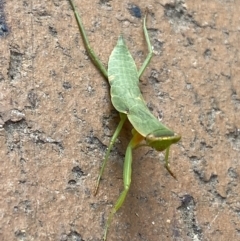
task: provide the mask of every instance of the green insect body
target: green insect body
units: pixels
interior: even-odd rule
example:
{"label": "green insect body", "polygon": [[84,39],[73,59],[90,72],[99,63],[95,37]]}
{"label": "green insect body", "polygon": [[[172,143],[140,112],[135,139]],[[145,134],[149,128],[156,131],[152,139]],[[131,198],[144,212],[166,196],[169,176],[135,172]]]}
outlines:
{"label": "green insect body", "polygon": [[122,113],[127,114],[127,117],[137,132],[143,136],[147,137],[149,133],[152,133],[158,130],[160,134],[163,130],[165,136],[174,136],[174,132],[170,130],[160,122],[157,119],[149,110],[144,101],[139,87],[139,78],[137,69],[134,61],[121,35],[117,44],[109,58],[108,71],[108,77],[111,88],[111,99],[112,103],[116,110]]}
{"label": "green insect body", "polygon": [[165,159],[165,167],[173,177],[175,177],[169,168],[168,157],[171,144],[177,143],[181,138],[181,137],[161,123],[149,110],[144,100],[139,87],[139,79],[145,69],[149,63],[152,56],[152,47],[149,38],[146,26],[146,16],[144,17],[143,26],[144,33],[149,52],[142,66],[138,72],[134,61],[126,45],[122,36],[120,36],[116,45],[110,56],[107,71],[97,56],[91,48],[80,17],[72,0],[69,0],[73,10],[88,53],[96,66],[100,70],[104,77],[108,80],[111,87],[110,91],[112,104],[119,113],[120,115],[120,121],[112,137],[106,154],[98,177],[95,192],[96,195],[98,189],[99,183],[102,175],[111,150],[123,126],[123,125],[127,118],[133,126],[132,132],[133,136],[127,147],[125,155],[123,171],[123,179],[124,189],[118,198],[108,218],[104,232],[103,240],[106,240],[108,228],[110,225],[113,216],[122,205],[125,199],[131,184],[132,162],[132,150],[141,146],[150,146],[158,151],[162,151],[166,150]]}

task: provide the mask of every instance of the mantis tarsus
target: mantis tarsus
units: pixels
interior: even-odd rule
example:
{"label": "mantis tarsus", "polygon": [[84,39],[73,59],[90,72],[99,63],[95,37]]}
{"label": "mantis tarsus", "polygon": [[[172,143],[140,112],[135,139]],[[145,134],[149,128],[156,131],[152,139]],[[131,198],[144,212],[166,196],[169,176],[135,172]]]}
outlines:
{"label": "mantis tarsus", "polygon": [[171,130],[162,124],[149,110],[144,100],[138,85],[140,77],[149,63],[152,56],[152,48],[146,26],[146,14],[143,21],[143,29],[149,52],[139,71],[137,69],[135,63],[130,53],[125,44],[123,37],[120,36],[116,45],[110,56],[107,70],[92,49],[90,45],[85,31],[79,14],[77,11],[73,0],[69,0],[72,7],[87,51],[93,62],[103,75],[109,82],[111,89],[110,91],[112,104],[119,113],[120,115],[120,121],[112,137],[102,165],[97,181],[95,192],[96,195],[98,189],[100,180],[102,175],[111,150],[122,129],[124,122],[128,119],[133,126],[132,133],[133,136],[128,145],[125,156],[123,172],[123,177],[124,189],[118,198],[108,218],[104,231],[103,241],[107,239],[107,232],[113,216],[122,205],[130,188],[132,167],[132,150],[142,146],[148,146],[160,151],[166,150],[165,159],[165,166],[169,173],[174,176],[169,167],[168,157],[171,144],[176,143],[181,139],[181,136],[176,134]]}

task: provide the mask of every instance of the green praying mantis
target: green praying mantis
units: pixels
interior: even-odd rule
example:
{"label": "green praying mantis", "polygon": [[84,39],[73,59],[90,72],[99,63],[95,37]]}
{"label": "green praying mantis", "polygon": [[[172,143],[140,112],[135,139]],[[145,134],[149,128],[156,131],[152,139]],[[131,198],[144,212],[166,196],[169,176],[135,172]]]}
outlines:
{"label": "green praying mantis", "polygon": [[108,229],[114,215],[123,204],[129,190],[131,182],[132,164],[132,150],[142,146],[148,146],[160,151],[166,150],[165,157],[165,167],[172,176],[175,177],[169,167],[169,163],[168,159],[170,146],[180,140],[181,136],[175,133],[160,122],[149,110],[144,100],[139,87],[139,79],[148,65],[152,56],[153,49],[151,45],[146,26],[147,11],[143,20],[143,29],[148,48],[148,54],[139,71],[137,69],[135,63],[123,39],[122,34],[119,38],[117,43],[110,56],[108,64],[108,71],[104,66],[90,46],[89,42],[80,17],[73,0],[69,0],[74,12],[75,17],[87,51],[93,62],[107,80],[109,81],[110,87],[111,100],[113,105],[120,115],[120,121],[112,137],[102,165],[97,181],[95,192],[95,196],[99,186],[100,180],[107,162],[110,153],[116,140],[122,129],[124,122],[128,119],[133,126],[132,133],[132,138],[127,147],[125,155],[123,171],[123,180],[124,188],[113,207],[108,217],[104,231],[103,241],[106,241]]}

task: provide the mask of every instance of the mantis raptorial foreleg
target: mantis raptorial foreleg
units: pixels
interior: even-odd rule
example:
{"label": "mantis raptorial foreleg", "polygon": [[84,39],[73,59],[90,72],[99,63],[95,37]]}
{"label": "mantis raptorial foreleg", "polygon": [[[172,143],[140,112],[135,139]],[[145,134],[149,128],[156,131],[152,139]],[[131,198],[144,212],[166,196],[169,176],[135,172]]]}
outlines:
{"label": "mantis raptorial foreleg", "polygon": [[172,171],[169,166],[169,160],[168,160],[170,148],[169,146],[166,150],[165,155],[164,162],[165,160],[165,165],[164,165],[167,170],[173,178],[177,179],[175,175]]}

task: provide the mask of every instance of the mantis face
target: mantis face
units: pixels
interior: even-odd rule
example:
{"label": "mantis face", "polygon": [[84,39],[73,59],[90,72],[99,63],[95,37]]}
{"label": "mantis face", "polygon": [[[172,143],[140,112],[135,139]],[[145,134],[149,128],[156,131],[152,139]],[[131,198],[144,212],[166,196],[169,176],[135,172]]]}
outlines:
{"label": "mantis face", "polygon": [[166,131],[161,130],[157,130],[147,135],[145,139],[147,145],[157,150],[158,151],[163,151],[168,148],[171,144],[177,143],[181,138],[181,136],[174,133],[170,131],[164,130]]}

